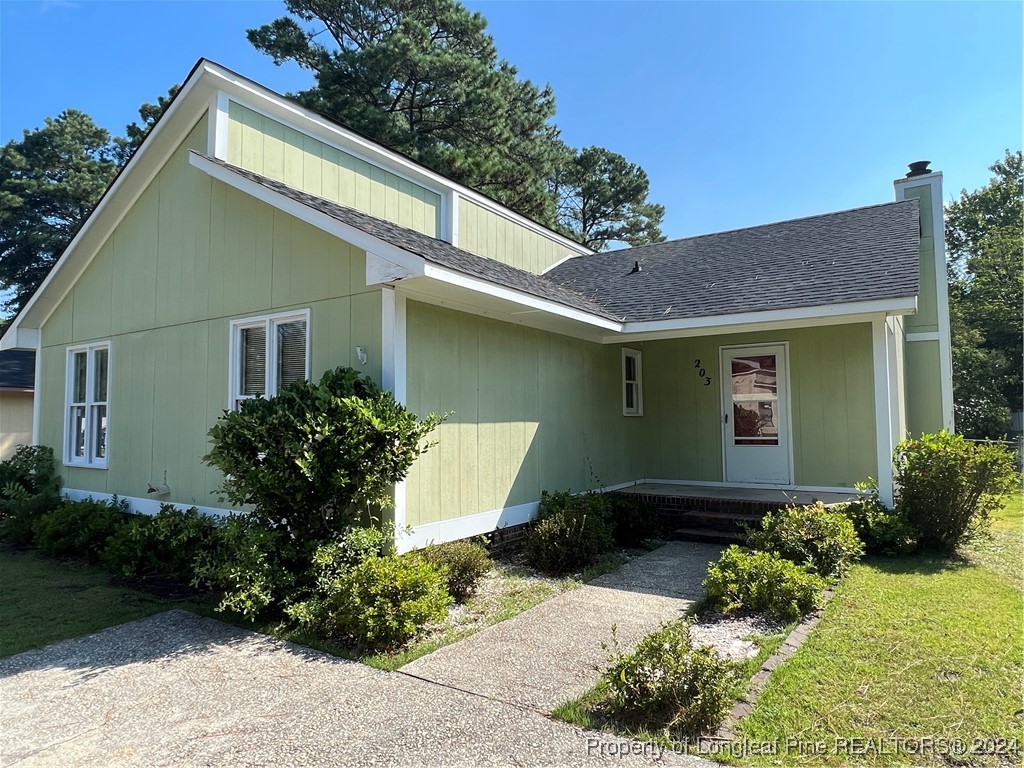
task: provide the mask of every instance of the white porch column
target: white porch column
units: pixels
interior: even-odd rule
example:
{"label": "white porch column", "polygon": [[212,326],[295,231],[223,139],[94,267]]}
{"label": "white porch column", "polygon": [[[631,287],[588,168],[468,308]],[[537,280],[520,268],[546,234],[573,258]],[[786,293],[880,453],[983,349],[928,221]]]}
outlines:
{"label": "white porch column", "polygon": [[892,507],[894,494],[892,463],[892,431],[890,398],[899,394],[890,391],[889,356],[887,346],[887,325],[885,316],[880,316],[872,321],[872,347],[877,465],[877,481],[880,500],[888,506]]}
{"label": "white porch column", "polygon": [[[391,391],[398,402],[405,405],[407,396],[406,371],[406,299],[404,295],[398,294],[393,285],[382,285],[382,364],[381,375],[383,388]],[[405,482],[401,481],[394,486],[394,520],[396,532],[396,548],[403,551],[409,548],[403,541],[401,533],[406,526],[406,493]]]}

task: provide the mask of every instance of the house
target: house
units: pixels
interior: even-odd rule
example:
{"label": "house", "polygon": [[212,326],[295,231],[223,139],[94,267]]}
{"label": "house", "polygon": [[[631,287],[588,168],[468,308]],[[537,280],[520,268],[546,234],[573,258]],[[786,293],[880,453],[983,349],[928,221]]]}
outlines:
{"label": "house", "polygon": [[[849,493],[857,482],[876,476],[883,499],[892,499],[891,449],[903,435],[953,427],[940,177],[920,162],[895,183],[895,202],[625,250],[596,253],[213,62],[200,60],[174,101],[0,342],[1,348],[35,350],[40,358],[34,439],[62,454],[65,489],[71,497],[120,495],[142,511],[166,501],[218,511],[219,472],[202,464],[210,424],[244,398],[272,395],[289,381],[347,364],[376,379],[416,413],[452,411],[436,434],[439,442],[395,489],[395,520],[413,530],[402,546],[466,537],[529,521],[543,489],[623,488],[646,482],[741,491],[749,497],[767,489]],[[146,491],[164,483],[170,492],[157,499]]]}
{"label": "house", "polygon": [[0,461],[10,458],[20,445],[33,444],[33,394],[35,374],[35,350],[0,350]]}

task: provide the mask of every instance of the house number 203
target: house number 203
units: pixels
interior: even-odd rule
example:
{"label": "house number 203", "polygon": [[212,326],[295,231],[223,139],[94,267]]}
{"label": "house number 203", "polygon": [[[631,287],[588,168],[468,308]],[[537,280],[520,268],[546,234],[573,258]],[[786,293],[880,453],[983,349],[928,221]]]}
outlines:
{"label": "house number 203", "polygon": [[703,367],[700,359],[695,359],[694,364],[694,368],[697,369],[698,375],[699,378],[703,379],[704,386],[710,386],[712,382],[711,377],[707,375],[707,370]]}

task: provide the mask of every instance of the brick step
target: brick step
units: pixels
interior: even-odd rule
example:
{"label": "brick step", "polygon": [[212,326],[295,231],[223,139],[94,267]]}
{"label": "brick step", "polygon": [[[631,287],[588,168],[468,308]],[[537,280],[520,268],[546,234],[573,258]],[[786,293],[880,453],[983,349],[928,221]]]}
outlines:
{"label": "brick step", "polygon": [[673,539],[678,540],[722,544],[734,544],[741,543],[741,534],[731,531],[712,530],[704,528],[678,528],[673,533]]}

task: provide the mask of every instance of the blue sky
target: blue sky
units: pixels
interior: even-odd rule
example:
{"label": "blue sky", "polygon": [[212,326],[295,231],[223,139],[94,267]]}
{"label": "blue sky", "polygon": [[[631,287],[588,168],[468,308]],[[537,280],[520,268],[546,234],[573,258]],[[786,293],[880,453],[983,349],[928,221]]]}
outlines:
{"label": "blue sky", "polygon": [[[911,160],[928,159],[945,175],[946,198],[987,183],[989,166],[1006,149],[1022,147],[1022,7],[1020,3],[811,3],[471,2],[487,18],[501,55],[519,67],[522,76],[553,86],[558,102],[557,122],[570,145],[603,145],[642,165],[651,176],[651,199],[666,205],[665,233],[680,237],[892,200],[892,182]],[[294,66],[276,67],[247,43],[244,32],[284,14],[282,1],[130,2],[0,0],[0,140],[7,141],[68,107],[82,108],[107,128],[120,133],[143,101],[151,101],[184,78],[198,57],[209,57],[280,92],[309,86],[312,76]]]}

